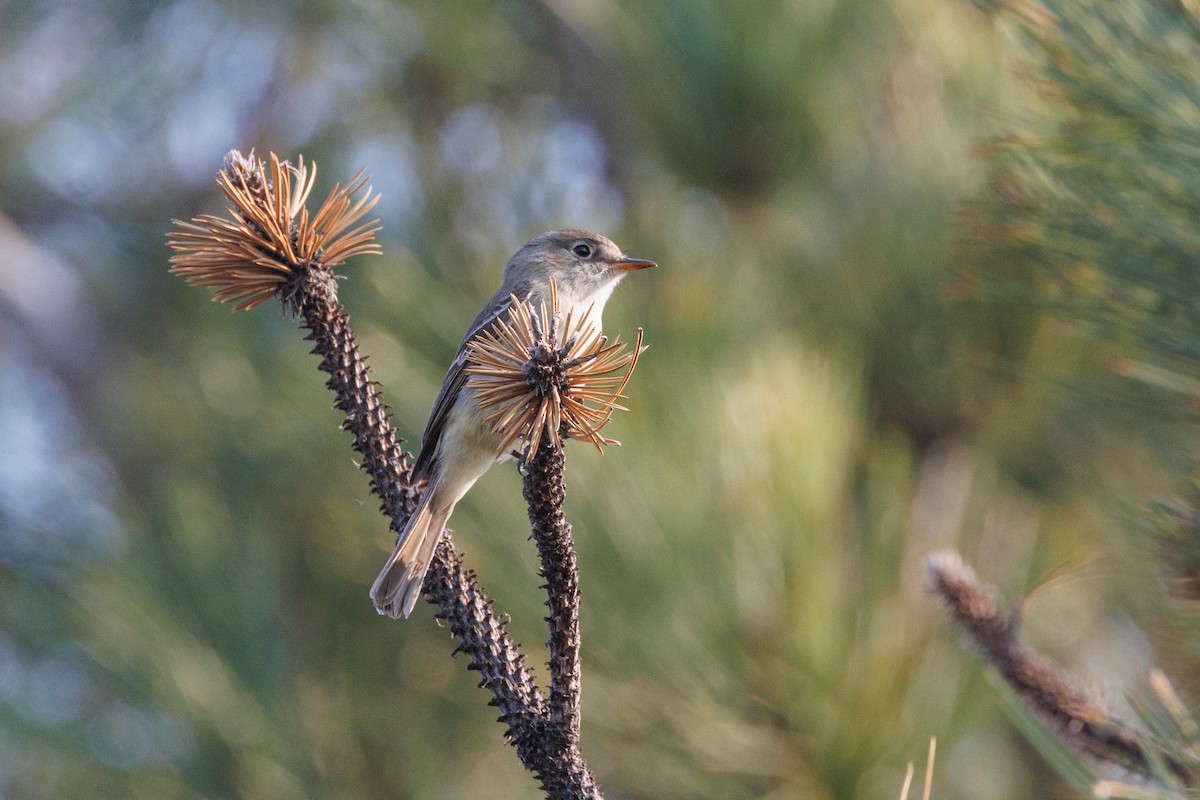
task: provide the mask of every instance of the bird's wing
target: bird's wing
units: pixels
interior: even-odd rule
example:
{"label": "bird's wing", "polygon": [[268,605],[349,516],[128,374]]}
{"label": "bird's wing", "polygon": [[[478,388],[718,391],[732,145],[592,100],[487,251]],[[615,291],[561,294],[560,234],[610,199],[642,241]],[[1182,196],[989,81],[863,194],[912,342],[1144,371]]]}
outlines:
{"label": "bird's wing", "polygon": [[468,329],[449,368],[440,390],[435,400],[421,440],[421,450],[414,466],[415,476],[419,479],[430,479],[438,447],[452,408],[466,381],[466,366],[469,343],[480,332],[493,326],[512,307],[512,294],[524,301],[530,293],[527,287],[519,287],[515,292],[502,294],[498,292],[485,305]]}

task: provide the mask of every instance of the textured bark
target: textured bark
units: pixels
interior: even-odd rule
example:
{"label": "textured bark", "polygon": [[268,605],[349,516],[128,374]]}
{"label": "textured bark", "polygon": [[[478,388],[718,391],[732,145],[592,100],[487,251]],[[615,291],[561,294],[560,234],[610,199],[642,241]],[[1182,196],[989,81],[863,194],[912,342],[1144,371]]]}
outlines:
{"label": "textured bark", "polygon": [[327,269],[311,268],[302,272],[296,280],[285,285],[284,303],[299,315],[310,332],[307,338],[314,342],[313,352],[322,359],[319,368],[330,375],[326,385],[335,393],[334,407],[346,415],[342,428],[354,436],[353,449],[362,456],[361,468],[369,475],[371,488],[382,501],[382,511],[389,517],[391,530],[398,534],[415,509],[420,487],[415,486],[409,457],[391,425],[388,410],[363,358],[360,354],[347,314],[337,300],[335,276]]}
{"label": "textured bark", "polygon": [[1191,784],[1191,772],[1181,763],[1164,752],[1151,756],[1141,739],[1104,711],[1096,701],[1059,668],[1031,648],[1020,633],[1017,615],[1003,615],[996,600],[996,589],[983,584],[956,553],[939,553],[926,558],[926,569],[933,589],[947,604],[956,620],[965,630],[983,657],[1034,712],[1060,734],[1068,744],[1096,758],[1150,777],[1154,775],[1154,759],[1160,758],[1178,779],[1187,785]]}
{"label": "textured bark", "polygon": [[481,674],[480,686],[492,694],[491,704],[501,711],[500,721],[507,726],[506,737],[517,749],[519,756],[528,769],[541,748],[538,742],[545,734],[546,701],[525,664],[523,654],[507,634],[488,597],[476,581],[474,573],[465,567],[461,555],[454,548],[447,533],[439,543],[423,586],[427,598],[439,608],[437,617],[446,623],[460,643],[456,652],[465,653],[471,662],[468,668]]}
{"label": "textured bark", "polygon": [[[488,690],[506,728],[505,734],[526,769],[536,775],[550,800],[602,797],[579,749],[579,696],[578,573],[570,529],[563,516],[562,450],[545,441],[529,465],[525,489],[549,595],[551,701],[547,700],[525,665],[525,658],[471,570],[467,569],[446,533],[438,546],[422,588],[426,598],[438,607],[437,617],[448,625],[470,663],[468,668],[481,674],[480,686]],[[318,264],[299,271],[278,292],[283,305],[302,319],[336,398],[335,407],[346,415],[342,427],[354,436],[353,444],[393,531],[398,534],[415,508],[422,487],[414,485],[410,459],[391,425],[387,408],[359,350],[346,313],[337,300],[335,275]]]}
{"label": "textured bark", "polygon": [[548,708],[549,737],[546,742],[555,749],[549,755],[553,772],[538,772],[548,795],[554,798],[600,798],[601,794],[580,752],[580,703],[581,681],[579,616],[580,602],[579,575],[571,528],[564,515],[565,486],[563,480],[564,459],[561,445],[556,445],[544,437],[537,452],[525,462],[524,496],[528,504],[532,532],[541,560],[541,574],[546,580],[549,638],[548,642],[550,682]]}

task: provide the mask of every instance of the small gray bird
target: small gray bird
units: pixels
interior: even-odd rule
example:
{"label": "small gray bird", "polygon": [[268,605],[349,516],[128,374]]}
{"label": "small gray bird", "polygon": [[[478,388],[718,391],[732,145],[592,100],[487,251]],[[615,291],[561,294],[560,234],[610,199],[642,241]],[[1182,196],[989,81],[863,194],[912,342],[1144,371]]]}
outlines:
{"label": "small gray bird", "polygon": [[408,617],[417,602],[432,555],[455,505],[494,462],[509,459],[509,454],[499,453],[500,437],[493,433],[474,404],[473,392],[465,387],[467,353],[472,340],[509,311],[513,295],[533,308],[550,304],[550,281],[555,279],[560,310],[565,313],[590,314],[588,320],[600,331],[602,309],[619,280],[631,271],[656,266],[654,262],[627,257],[613,242],[601,235],[577,229],[561,229],[534,238],[521,247],[504,268],[501,286],[472,322],[445,377],[422,436],[421,449],[413,470],[418,481],[428,481],[416,510],[399,537],[394,550],[370,591],[379,614]]}

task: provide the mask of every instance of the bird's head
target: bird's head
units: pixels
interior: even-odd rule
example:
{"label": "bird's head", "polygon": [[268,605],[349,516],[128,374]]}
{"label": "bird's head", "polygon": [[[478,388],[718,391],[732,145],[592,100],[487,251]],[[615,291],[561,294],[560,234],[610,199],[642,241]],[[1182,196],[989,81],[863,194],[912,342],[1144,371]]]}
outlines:
{"label": "bird's head", "polygon": [[510,287],[527,286],[539,293],[549,285],[550,277],[555,279],[560,297],[568,304],[596,301],[601,305],[618,281],[630,272],[654,266],[655,262],[627,257],[616,244],[602,235],[578,229],[559,229],[534,238],[521,247],[505,267],[504,285]]}

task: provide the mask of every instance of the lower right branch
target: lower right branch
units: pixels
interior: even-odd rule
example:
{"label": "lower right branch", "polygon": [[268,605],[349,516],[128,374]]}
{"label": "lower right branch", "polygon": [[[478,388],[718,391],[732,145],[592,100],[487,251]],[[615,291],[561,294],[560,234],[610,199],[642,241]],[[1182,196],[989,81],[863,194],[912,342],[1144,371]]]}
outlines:
{"label": "lower right branch", "polygon": [[1141,738],[1101,709],[1099,704],[1058,668],[1031,648],[1021,636],[1016,615],[1003,616],[995,599],[995,589],[982,583],[956,552],[945,552],[927,556],[926,569],[932,588],[947,604],[958,622],[966,631],[983,657],[1041,718],[1051,723],[1068,743],[1093,757],[1152,778],[1155,773],[1155,760],[1159,758],[1182,784],[1191,785],[1192,777],[1187,767],[1168,753],[1150,753]]}

